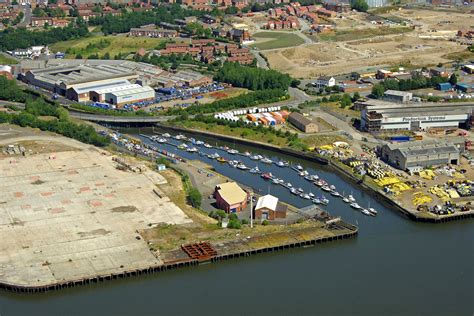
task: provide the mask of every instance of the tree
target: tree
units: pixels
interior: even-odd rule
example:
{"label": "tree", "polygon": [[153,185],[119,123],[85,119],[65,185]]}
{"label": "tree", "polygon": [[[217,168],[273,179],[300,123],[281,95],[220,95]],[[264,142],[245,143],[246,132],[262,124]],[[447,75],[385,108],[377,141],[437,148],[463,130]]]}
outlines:
{"label": "tree", "polygon": [[75,59],[83,59],[83,56],[79,53],[80,54],[76,54]]}
{"label": "tree", "polygon": [[193,188],[190,189],[188,193],[188,201],[193,207],[198,208],[201,206],[202,198],[202,197],[200,193],[197,189],[193,187]]}
{"label": "tree", "polygon": [[453,73],[450,77],[449,79],[449,83],[454,86],[457,84],[458,80],[456,74]]}
{"label": "tree", "polygon": [[378,83],[374,85],[371,92],[374,97],[379,98],[383,97],[385,90],[384,84]]}
{"label": "tree", "polygon": [[361,97],[359,93],[360,92],[356,92],[353,94],[352,101],[354,102],[360,99]]}
{"label": "tree", "polygon": [[353,0],[351,4],[352,9],[353,9],[360,12],[367,12],[368,8],[368,5],[366,1],[364,0]]}
{"label": "tree", "polygon": [[340,101],[340,104],[342,108],[345,108],[351,105],[352,103],[352,101],[350,95],[346,93],[344,93]]}

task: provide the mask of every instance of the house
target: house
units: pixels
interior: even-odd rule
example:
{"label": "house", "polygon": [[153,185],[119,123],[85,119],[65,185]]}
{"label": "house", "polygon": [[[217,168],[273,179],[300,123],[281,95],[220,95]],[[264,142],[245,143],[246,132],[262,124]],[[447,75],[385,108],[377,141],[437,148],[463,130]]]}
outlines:
{"label": "house", "polygon": [[215,187],[214,193],[214,197],[218,208],[223,210],[227,213],[232,213],[241,212],[247,205],[248,194],[242,189],[234,182],[225,182],[227,183],[220,184]]}
{"label": "house", "polygon": [[324,76],[322,76],[316,79],[316,80],[313,84],[313,86],[317,87],[317,88],[332,87],[336,85],[336,82],[334,77]]}
{"label": "house", "polygon": [[376,74],[376,78],[379,79],[385,79],[389,77],[392,73],[393,72],[383,69],[379,69]]}
{"label": "house", "polygon": [[263,196],[258,199],[257,204],[254,211],[254,215],[255,219],[268,220],[274,220],[280,218],[286,218],[287,209],[287,205],[279,203],[279,199],[276,197],[268,194],[268,195]]}
{"label": "house", "polygon": [[401,91],[393,90],[389,90],[385,91],[383,99],[386,101],[390,101],[400,103],[407,103],[412,100],[413,96],[414,95],[410,92]]}
{"label": "house", "polygon": [[430,74],[433,76],[444,77],[446,78],[451,76],[452,72],[446,68],[442,67],[435,67],[430,69]]}
{"label": "house", "polygon": [[474,65],[464,65],[463,67],[462,65],[462,70],[467,73],[470,74],[474,74]]}
{"label": "house", "polygon": [[300,130],[304,132],[305,133],[315,133],[319,131],[319,128],[317,124],[313,122],[309,119],[301,114],[297,112],[292,112],[288,117],[288,121]]}
{"label": "house", "polygon": [[250,39],[250,35],[248,31],[248,30],[241,29],[237,29],[233,28],[234,29],[229,30],[227,36],[229,38],[234,41],[238,43],[242,43],[245,41],[251,40]]}

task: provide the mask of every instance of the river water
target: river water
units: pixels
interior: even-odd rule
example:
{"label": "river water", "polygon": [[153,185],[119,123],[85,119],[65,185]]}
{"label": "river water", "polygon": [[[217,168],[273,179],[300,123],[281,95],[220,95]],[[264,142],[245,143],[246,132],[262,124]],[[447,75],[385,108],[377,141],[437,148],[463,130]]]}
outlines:
{"label": "river water", "polygon": [[[251,314],[296,315],[474,315],[474,222],[470,220],[440,224],[417,223],[403,217],[346,181],[326,167],[281,154],[230,143],[217,142],[237,149],[242,152],[246,150],[268,156],[275,161],[281,159],[301,164],[312,174],[316,174],[337,187],[339,192],[352,193],[360,205],[375,207],[379,213],[377,217],[368,217],[352,209],[339,198],[325,194],[330,200],[327,211],[359,226],[359,236],[355,239],[330,243],[310,248],[290,250],[140,277],[108,282],[38,295],[20,295],[0,291],[0,315],[102,315],[106,314],[121,315],[247,315]],[[284,187],[271,184],[258,176],[212,161],[206,157],[181,151],[169,145],[158,146],[179,153],[186,158],[200,159],[214,166],[216,171],[264,193],[268,192],[295,206],[302,207],[312,203],[290,194]],[[290,169],[258,163],[260,169],[274,174],[309,192],[320,195],[322,191]],[[228,155],[218,150],[221,156],[241,160],[250,168],[257,164],[246,157]],[[216,141],[198,137],[214,145]]]}

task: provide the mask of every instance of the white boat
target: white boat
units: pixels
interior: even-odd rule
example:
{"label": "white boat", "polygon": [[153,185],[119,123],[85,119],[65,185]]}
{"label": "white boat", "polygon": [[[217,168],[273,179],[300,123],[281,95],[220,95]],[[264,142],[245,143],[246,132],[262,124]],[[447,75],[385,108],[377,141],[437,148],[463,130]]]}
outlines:
{"label": "white boat", "polygon": [[329,186],[331,190],[336,190],[336,187],[333,185],[331,185]]}
{"label": "white boat", "polygon": [[163,135],[162,133],[162,136],[168,138],[172,136],[168,133],[164,133]]}
{"label": "white boat", "polygon": [[280,182],[279,183],[280,179],[276,178],[272,178],[274,179],[271,179],[271,182],[274,184],[279,184]]}
{"label": "white boat", "polygon": [[350,204],[351,207],[355,209],[361,209],[361,206],[355,202],[354,202]]}
{"label": "white boat", "polygon": [[303,199],[307,199],[308,200],[312,198],[308,195],[310,194],[302,194],[303,196],[302,197]]}
{"label": "white boat", "polygon": [[220,156],[216,151],[216,153],[208,155],[208,158],[212,159],[216,159],[220,157]]}
{"label": "white boat", "polygon": [[258,167],[257,165],[256,167],[255,167],[251,169],[250,168],[250,173],[257,174],[259,174],[261,172]]}
{"label": "white boat", "polygon": [[289,188],[292,188],[292,184],[288,182],[287,184],[286,182],[286,186]]}
{"label": "white boat", "polygon": [[301,193],[302,193],[305,191],[301,188],[296,189]]}
{"label": "white boat", "polygon": [[179,134],[174,137],[174,138],[178,140],[185,140],[186,138],[187,137],[181,134]]}
{"label": "white boat", "polygon": [[314,179],[312,175],[307,175],[303,177],[305,178],[303,179],[310,181],[314,181]]}
{"label": "white boat", "polygon": [[310,177],[313,178],[311,179],[315,181],[319,179],[319,176],[315,174],[316,175],[310,175]]}
{"label": "white boat", "polygon": [[348,197],[347,197],[350,202],[355,202],[356,201],[354,197],[352,195],[348,195]]}
{"label": "white boat", "polygon": [[331,195],[338,197],[342,196],[341,195],[339,192],[335,191],[331,191]]}
{"label": "white boat", "polygon": [[370,216],[374,216],[376,215],[372,215],[367,209],[363,208],[361,209],[361,213],[365,214],[364,215]]}
{"label": "white boat", "polygon": [[210,144],[206,143],[203,145],[205,148],[212,148],[212,146]]}
{"label": "white boat", "polygon": [[373,208],[369,207],[367,210],[372,214],[374,215],[374,216],[378,214],[378,212]]}
{"label": "white boat", "polygon": [[183,143],[181,144],[176,148],[184,150],[188,148],[188,145]]}
{"label": "white boat", "polygon": [[200,146],[204,144],[204,142],[199,140],[195,142],[195,145]]}
{"label": "white boat", "polygon": [[284,167],[288,166],[288,162],[283,161],[279,161],[275,164],[279,167]]}
{"label": "white boat", "polygon": [[298,164],[298,165],[295,166],[296,169],[300,171],[304,170],[303,169],[303,167],[302,166]]}
{"label": "white boat", "polygon": [[251,153],[247,151],[243,153],[245,154],[244,155],[248,157],[251,156]]}
{"label": "white boat", "polygon": [[230,154],[238,154],[239,152],[239,151],[234,149],[230,149],[226,151]]}
{"label": "white boat", "polygon": [[191,147],[187,149],[187,152],[194,153],[194,152],[198,152],[198,149],[195,147]]}
{"label": "white boat", "polygon": [[299,194],[298,190],[294,188],[290,188],[290,192],[295,195],[298,195]]}
{"label": "white boat", "polygon": [[326,205],[330,202],[329,201],[325,196],[321,196],[322,197],[319,197],[320,202],[321,200],[321,204]]}
{"label": "white boat", "polygon": [[157,142],[158,140],[158,143],[166,143],[167,141],[167,139],[165,138],[158,138]]}
{"label": "white boat", "polygon": [[272,164],[274,162],[270,159],[268,158],[264,158],[260,160],[262,161],[260,162],[268,164]]}
{"label": "white boat", "polygon": [[299,172],[299,175],[303,177],[308,176],[309,175],[308,171],[304,170],[304,171]]}
{"label": "white boat", "polygon": [[320,187],[322,187],[324,185],[324,181],[322,179],[318,179],[318,180],[314,182],[314,184]]}
{"label": "white boat", "polygon": [[321,204],[321,200],[318,198],[314,198],[313,197],[312,202],[316,204]]}
{"label": "white boat", "polygon": [[241,170],[245,170],[249,169],[245,164],[241,163],[239,163],[238,165],[237,163],[237,168]]}
{"label": "white boat", "polygon": [[315,196],[311,191],[308,195],[312,198],[316,197]]}
{"label": "white boat", "polygon": [[250,159],[255,160],[260,160],[260,157],[257,155],[252,155],[251,157],[250,155]]}
{"label": "white boat", "polygon": [[329,192],[331,191],[331,188],[327,186],[323,186],[322,189],[323,190]]}
{"label": "white boat", "polygon": [[346,203],[350,203],[350,201],[347,197],[343,197],[343,201]]}

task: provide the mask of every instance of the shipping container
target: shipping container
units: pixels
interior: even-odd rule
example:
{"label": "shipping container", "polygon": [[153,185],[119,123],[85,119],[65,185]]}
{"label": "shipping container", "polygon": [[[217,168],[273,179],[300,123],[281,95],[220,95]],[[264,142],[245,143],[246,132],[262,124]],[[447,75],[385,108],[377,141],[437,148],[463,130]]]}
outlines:
{"label": "shipping container", "polygon": [[410,137],[409,136],[405,136],[401,135],[402,136],[394,136],[390,137],[390,140],[396,142],[403,142],[410,141]]}

